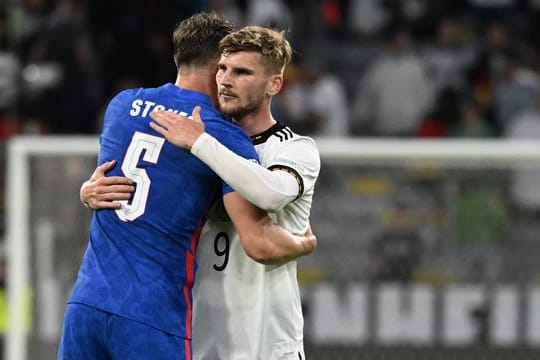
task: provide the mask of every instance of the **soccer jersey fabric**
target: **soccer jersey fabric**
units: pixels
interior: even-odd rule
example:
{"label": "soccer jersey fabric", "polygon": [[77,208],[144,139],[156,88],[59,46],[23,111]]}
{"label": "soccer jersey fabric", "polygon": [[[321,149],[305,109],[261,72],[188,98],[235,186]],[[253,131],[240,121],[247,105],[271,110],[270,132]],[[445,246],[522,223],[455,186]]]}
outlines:
{"label": "soccer jersey fabric", "polygon": [[[228,220],[222,206],[216,206],[203,230],[197,254],[199,266],[194,292],[194,320],[193,357],[197,360],[209,359],[218,360],[234,359],[243,360],[305,359],[303,351],[303,319],[297,277],[296,261],[291,261],[281,266],[265,265],[256,262],[247,256],[232,223]],[[252,137],[263,167],[290,172],[299,182],[299,197],[279,211],[269,215],[280,225],[295,234],[303,235],[307,229],[315,183],[320,169],[320,161],[318,151],[313,140],[296,134],[278,123],[262,134]]]}
{"label": "soccer jersey fabric", "polygon": [[84,304],[149,325],[165,332],[191,339],[192,288],[196,269],[195,255],[198,238],[208,212],[216,198],[231,190],[204,164],[186,151],[169,143],[149,126],[151,111],[158,109],[170,110],[184,115],[191,114],[194,107],[200,105],[207,132],[238,154],[249,159],[257,159],[257,155],[249,138],[242,129],[224,120],[207,95],[167,84],[158,88],[126,90],[117,95],[110,103],[105,114],[103,131],[100,137],[99,163],[115,159],[120,163],[107,175],[125,175],[136,181],[136,190],[131,200],[124,202],[121,210],[102,210],[95,212],[91,223],[89,243],[69,302]]}

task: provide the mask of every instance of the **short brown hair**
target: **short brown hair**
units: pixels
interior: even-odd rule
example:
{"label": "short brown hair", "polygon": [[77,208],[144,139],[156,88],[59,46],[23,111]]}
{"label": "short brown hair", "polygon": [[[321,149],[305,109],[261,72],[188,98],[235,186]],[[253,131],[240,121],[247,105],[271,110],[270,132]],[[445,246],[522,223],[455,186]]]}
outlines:
{"label": "short brown hair", "polygon": [[292,59],[292,49],[290,43],[285,37],[285,32],[258,26],[247,26],[239,30],[231,33],[222,39],[218,50],[224,54],[233,53],[243,51],[255,51],[262,54],[266,62],[267,69],[273,72],[282,72]]}
{"label": "short brown hair", "polygon": [[201,12],[190,17],[184,20],[177,25],[172,35],[174,51],[174,60],[178,68],[181,65],[191,65],[202,66],[215,59],[219,56],[219,43],[223,38],[234,30],[234,25],[224,17],[214,12]]}

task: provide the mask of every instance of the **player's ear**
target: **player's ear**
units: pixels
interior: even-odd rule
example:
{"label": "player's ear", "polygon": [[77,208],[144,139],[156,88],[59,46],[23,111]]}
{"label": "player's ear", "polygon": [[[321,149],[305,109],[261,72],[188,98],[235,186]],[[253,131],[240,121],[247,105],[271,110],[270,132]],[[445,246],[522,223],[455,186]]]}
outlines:
{"label": "player's ear", "polygon": [[283,75],[281,74],[276,74],[274,75],[273,75],[268,83],[267,88],[267,94],[270,96],[274,96],[279,93],[283,85]]}

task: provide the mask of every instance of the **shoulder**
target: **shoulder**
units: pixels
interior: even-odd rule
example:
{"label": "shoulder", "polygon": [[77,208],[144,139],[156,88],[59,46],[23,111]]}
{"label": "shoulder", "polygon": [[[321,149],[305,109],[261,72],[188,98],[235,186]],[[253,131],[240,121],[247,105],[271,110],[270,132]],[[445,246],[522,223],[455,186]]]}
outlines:
{"label": "shoulder", "polygon": [[107,106],[107,112],[114,111],[117,109],[123,108],[131,105],[132,100],[136,98],[139,93],[145,89],[139,88],[135,88],[133,89],[126,89],[121,91],[111,98]]}
{"label": "shoulder", "polygon": [[314,172],[318,172],[320,168],[320,157],[318,148],[316,143],[311,137],[299,135],[287,126],[280,125],[272,133],[261,146],[265,147],[264,153],[267,154],[268,165],[279,164],[283,165],[287,164],[294,167],[310,169]]}
{"label": "shoulder", "polygon": [[127,89],[123,90],[118,93],[111,99],[110,103],[113,103],[124,102],[130,99],[137,97],[140,93],[145,91],[145,89],[141,88],[134,88],[130,89]]}
{"label": "shoulder", "polygon": [[206,127],[206,131],[218,139],[239,138],[243,139],[243,141],[248,141],[251,145],[251,140],[245,131],[241,128],[233,123],[230,122],[222,115],[216,110],[208,109],[208,111],[201,111],[201,117],[202,117]]}
{"label": "shoulder", "polygon": [[255,149],[251,140],[245,131],[236,125],[228,121],[218,112],[212,112],[211,110],[207,113],[201,112],[201,116],[205,124],[205,131],[230,150],[243,157],[253,159],[258,159]]}
{"label": "shoulder", "polygon": [[286,149],[294,151],[299,151],[311,153],[318,157],[319,151],[316,143],[311,137],[307,136],[300,135],[293,131],[289,126],[283,126],[279,129],[278,129],[268,137],[267,142],[271,144],[276,148]]}
{"label": "shoulder", "polygon": [[311,137],[298,135],[293,138],[283,143],[280,150],[278,152],[280,158],[287,158],[296,163],[301,164],[305,167],[317,172],[319,171],[321,164],[319,151],[315,141]]}

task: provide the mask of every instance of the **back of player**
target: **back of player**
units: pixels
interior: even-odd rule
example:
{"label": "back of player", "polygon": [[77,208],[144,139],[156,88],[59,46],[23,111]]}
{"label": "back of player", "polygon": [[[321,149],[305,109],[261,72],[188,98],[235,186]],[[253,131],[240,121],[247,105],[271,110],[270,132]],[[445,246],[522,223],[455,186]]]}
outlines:
{"label": "back of player", "polygon": [[[194,325],[193,354],[195,360],[224,360],[228,359],[243,360],[294,360],[305,359],[303,347],[303,320],[300,295],[297,280],[296,261],[290,261],[280,266],[259,264],[247,256],[232,223],[227,218],[224,210],[218,205],[212,212],[203,231],[197,254],[199,265],[197,282],[194,288]],[[303,234],[307,230],[315,183],[320,169],[320,163],[318,151],[312,139],[295,134],[288,128],[278,123],[263,133],[252,137],[262,165],[266,168],[290,172],[300,184],[298,198],[270,216],[284,228],[296,234]]]}
{"label": "back of player", "polygon": [[[201,93],[179,88],[171,83],[155,89],[135,89],[123,91],[112,100],[107,109],[100,141],[99,164],[116,158],[119,162],[111,175],[122,175],[132,178],[136,184],[135,196],[119,210],[102,210],[95,213],[90,228],[90,239],[69,304],[80,304],[125,318],[180,338],[191,339],[192,286],[196,269],[195,254],[199,235],[207,214],[215,199],[230,189],[205,165],[189,153],[170,144],[149,127],[151,110],[168,109],[176,112],[191,113],[195,105],[202,106],[206,128],[238,154],[251,159],[257,158],[251,142],[243,130],[225,121],[213,106],[210,97]],[[114,343],[115,334],[104,331],[104,341]],[[160,354],[143,354],[137,356],[156,359]],[[117,352],[112,358],[129,358]],[[121,335],[130,338],[129,332]]]}

